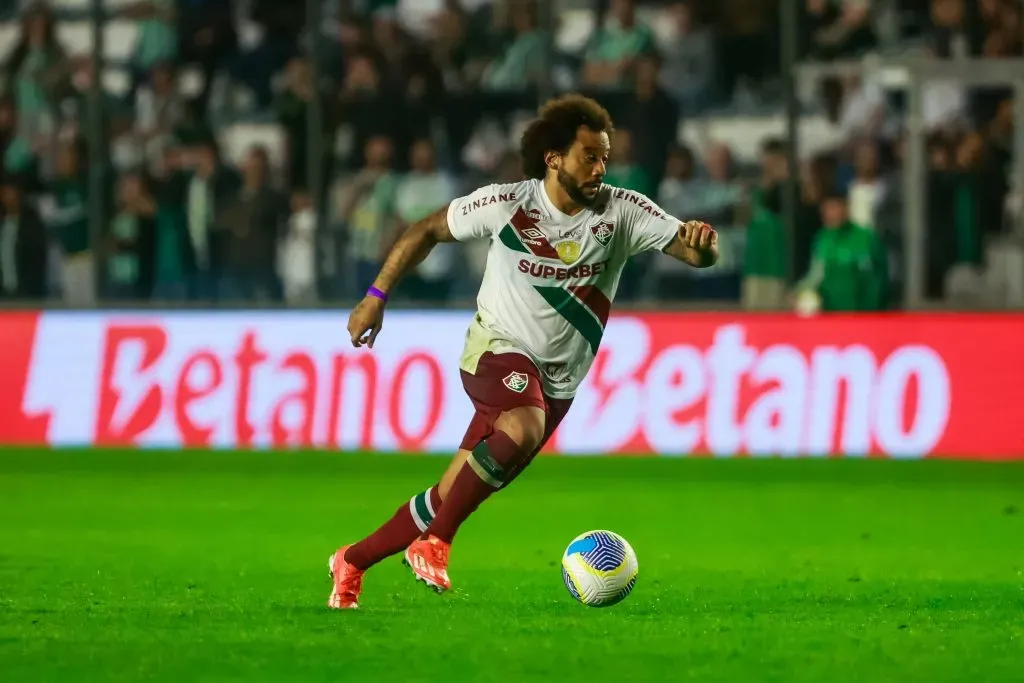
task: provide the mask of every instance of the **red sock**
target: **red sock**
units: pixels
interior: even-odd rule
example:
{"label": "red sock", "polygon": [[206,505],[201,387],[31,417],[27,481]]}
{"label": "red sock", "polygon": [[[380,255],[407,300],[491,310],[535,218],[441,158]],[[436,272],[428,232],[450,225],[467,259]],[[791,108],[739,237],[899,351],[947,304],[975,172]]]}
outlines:
{"label": "red sock", "polygon": [[379,528],[363,540],[351,546],[346,552],[345,560],[360,569],[364,570],[390,556],[403,550],[428,528],[441,505],[441,499],[436,486],[415,496],[408,502],[399,507],[393,516]]}
{"label": "red sock", "polygon": [[529,455],[504,432],[498,431],[477,446],[458,473],[444,502],[424,536],[431,535],[451,544],[459,527],[488,497],[502,486],[511,472]]}

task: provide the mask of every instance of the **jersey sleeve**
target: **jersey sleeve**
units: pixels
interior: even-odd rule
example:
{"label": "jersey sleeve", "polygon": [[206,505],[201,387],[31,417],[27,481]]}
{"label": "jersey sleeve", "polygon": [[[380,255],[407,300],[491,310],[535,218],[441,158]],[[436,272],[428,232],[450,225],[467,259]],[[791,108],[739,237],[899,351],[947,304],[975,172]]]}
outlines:
{"label": "jersey sleeve", "polygon": [[468,241],[476,239],[486,239],[502,228],[511,214],[511,207],[516,200],[517,185],[492,184],[480,188],[470,194],[457,198],[450,202],[447,214],[447,224],[452,236],[458,241]]}
{"label": "jersey sleeve", "polygon": [[624,202],[624,214],[627,230],[630,256],[653,250],[664,250],[677,235],[680,220],[669,214],[647,197],[639,193],[619,190],[623,197],[617,197],[617,201]]}

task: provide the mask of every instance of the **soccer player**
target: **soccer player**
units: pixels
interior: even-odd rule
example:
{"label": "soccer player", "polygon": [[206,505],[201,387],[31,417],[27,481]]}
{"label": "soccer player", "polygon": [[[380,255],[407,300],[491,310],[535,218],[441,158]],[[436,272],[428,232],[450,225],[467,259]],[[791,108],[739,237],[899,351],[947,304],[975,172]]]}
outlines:
{"label": "soccer player", "polygon": [[468,329],[460,366],[464,387],[476,410],[456,456],[439,482],[402,505],[390,520],[363,540],[339,549],[329,560],[334,584],[328,606],[341,609],[357,607],[365,570],[399,551],[416,578],[441,593],[451,587],[447,569],[451,544],[461,524],[494,492],[512,482],[528,465],[564,417],[597,352],[623,267],[628,257],[655,249],[699,269],[713,265],[717,258],[717,233],[703,221],[680,222],[639,193],[603,184],[613,127],[609,114],[596,101],[574,94],[548,101],[522,136],[520,153],[527,181],[483,187],[409,227],[395,244],[365,298],[351,312],[348,328],[354,347],[373,346],[381,330],[389,291],[439,243],[488,238],[491,244],[478,299],[478,311]]}

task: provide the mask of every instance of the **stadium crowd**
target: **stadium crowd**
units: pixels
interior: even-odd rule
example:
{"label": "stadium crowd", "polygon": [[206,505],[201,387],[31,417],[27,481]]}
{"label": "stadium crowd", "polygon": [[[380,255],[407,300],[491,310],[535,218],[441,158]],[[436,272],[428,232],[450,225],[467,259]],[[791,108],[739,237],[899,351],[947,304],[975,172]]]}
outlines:
{"label": "stadium crowd", "polygon": [[[6,299],[48,299],[86,307],[102,301],[277,302],[300,306],[361,296],[398,231],[475,186],[519,178],[515,142],[525,120],[547,94],[572,89],[592,94],[610,109],[617,126],[607,181],[648,194],[674,215],[711,221],[722,233],[723,262],[706,272],[687,271],[668,259],[636,263],[626,272],[619,297],[634,301],[720,300],[766,309],[787,307],[794,288],[814,287],[828,308],[870,310],[898,306],[903,244],[903,98],[863,78],[828,78],[815,86],[805,114],[819,117],[827,134],[809,149],[801,145],[801,168],[789,168],[786,139],[775,135],[741,145],[728,137],[695,140],[685,133],[710,121],[777,117],[783,106],[777,0],[538,2],[527,0],[324,0],[315,40],[306,31],[306,3],[275,0],[106,0],[107,22],[131,26],[131,33],[108,32],[106,50],[124,55],[104,65],[101,120],[92,119],[88,92],[95,77],[87,46],[72,38],[89,15],[82,0],[24,4],[6,0],[2,61],[0,291]],[[976,273],[983,264],[985,238],[1005,231],[1014,130],[1010,92],[940,82],[927,91],[929,177],[927,294],[941,300],[957,273]],[[943,59],[1019,56],[1023,31],[1018,0],[804,0],[799,33],[803,59],[832,60],[919,50]],[[471,298],[483,268],[486,245],[442,245],[423,262],[398,297],[438,304]],[[791,234],[782,220],[784,182],[798,172],[801,198]],[[107,197],[90,192],[88,171],[98,165],[105,171]],[[109,153],[92,159],[85,138],[101,128]],[[317,102],[324,133],[311,141],[309,108]],[[102,235],[89,231],[92,214],[101,215]]]}

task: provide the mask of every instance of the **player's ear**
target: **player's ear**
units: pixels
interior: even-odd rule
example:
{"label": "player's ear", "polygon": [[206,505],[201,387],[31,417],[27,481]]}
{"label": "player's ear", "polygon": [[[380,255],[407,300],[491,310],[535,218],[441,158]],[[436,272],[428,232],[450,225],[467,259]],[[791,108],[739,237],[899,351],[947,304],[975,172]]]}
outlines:
{"label": "player's ear", "polygon": [[549,151],[545,153],[545,163],[548,168],[556,171],[559,169],[561,156],[557,152],[553,151]]}

